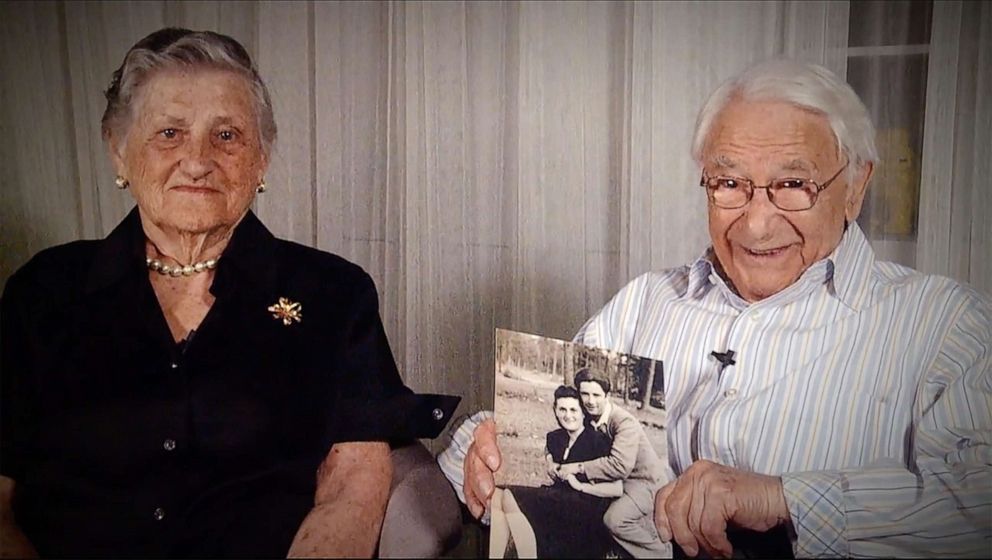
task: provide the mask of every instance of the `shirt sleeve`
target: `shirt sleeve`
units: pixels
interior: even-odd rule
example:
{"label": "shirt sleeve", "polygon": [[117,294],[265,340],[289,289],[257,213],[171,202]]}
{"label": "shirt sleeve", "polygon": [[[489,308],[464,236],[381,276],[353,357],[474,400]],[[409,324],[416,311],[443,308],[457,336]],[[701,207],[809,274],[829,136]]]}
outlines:
{"label": "shirt sleeve", "polygon": [[608,455],[583,463],[584,473],[590,482],[602,482],[618,480],[625,480],[632,473],[637,460],[638,449],[640,442],[640,427],[634,417],[625,417],[619,421]]}
{"label": "shirt sleeve", "polygon": [[454,489],[459,499],[462,503],[466,502],[464,494],[464,462],[469,448],[473,440],[475,430],[483,421],[493,418],[493,413],[489,411],[479,411],[466,418],[452,431],[450,444],[437,456],[437,461],[443,473]]}
{"label": "shirt sleeve", "polygon": [[622,352],[629,352],[641,308],[646,295],[649,278],[652,273],[647,273],[636,278],[619,291],[609,302],[586,322],[575,335],[573,341],[587,346],[607,349]]}
{"label": "shirt sleeve", "polygon": [[987,557],[992,549],[992,316],[987,305],[968,305],[947,334],[929,372],[918,391],[913,432],[908,440],[914,464],[907,466],[893,460],[881,460],[863,468],[833,471],[783,474],[783,488],[797,537],[793,546],[796,556],[869,557],[943,556],[961,557],[972,556]]}
{"label": "shirt sleeve", "polygon": [[436,437],[448,422],[461,397],[431,394],[415,394],[404,385],[399,374],[379,315],[378,298],[373,281],[366,273],[362,272],[352,300],[353,305],[344,330],[340,363],[336,364],[342,379],[343,394],[334,415],[335,435],[333,443],[352,441],[407,441],[411,439]]}

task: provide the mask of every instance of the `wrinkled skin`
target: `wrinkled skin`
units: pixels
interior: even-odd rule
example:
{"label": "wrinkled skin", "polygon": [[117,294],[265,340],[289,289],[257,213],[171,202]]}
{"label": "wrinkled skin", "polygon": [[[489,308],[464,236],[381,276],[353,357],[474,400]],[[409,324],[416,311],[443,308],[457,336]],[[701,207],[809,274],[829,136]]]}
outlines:
{"label": "wrinkled skin", "polygon": [[[872,168],[870,164],[855,171],[855,180],[848,182],[846,171],[820,193],[814,206],[804,211],[783,211],[773,205],[764,189],[756,190],[749,204],[737,209],[722,209],[710,204],[708,209],[709,231],[715,254],[723,271],[741,297],[754,303],[777,293],[794,283],[809,266],[826,257],[837,247],[843,234],[845,219],[852,223],[860,212]],[[783,102],[771,101],[749,102],[737,100],[731,102],[716,116],[702,154],[704,172],[709,176],[726,175],[750,179],[755,185],[765,185],[778,178],[797,177],[823,183],[849,162],[839,152],[828,122],[824,116],[803,110]]]}

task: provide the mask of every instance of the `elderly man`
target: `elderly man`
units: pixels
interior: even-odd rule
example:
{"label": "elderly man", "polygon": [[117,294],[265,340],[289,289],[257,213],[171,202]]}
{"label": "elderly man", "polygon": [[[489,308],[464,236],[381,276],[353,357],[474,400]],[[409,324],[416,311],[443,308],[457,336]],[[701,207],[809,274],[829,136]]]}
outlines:
{"label": "elderly man", "polygon": [[[988,298],[950,280],[877,260],[856,221],[877,158],[869,113],[851,88],[819,65],[776,60],[752,67],[721,85],[701,109],[692,148],[707,199],[711,248],[688,266],[635,278],[580,329],[578,342],[665,360],[671,468],[678,477],[656,493],[654,519],[661,540],[676,542],[686,554],[730,555],[734,548],[727,531],[778,532],[798,556],[989,556],[992,530],[992,305]],[[463,424],[439,461],[462,496],[475,515],[481,515],[500,461],[493,424],[480,414]]]}

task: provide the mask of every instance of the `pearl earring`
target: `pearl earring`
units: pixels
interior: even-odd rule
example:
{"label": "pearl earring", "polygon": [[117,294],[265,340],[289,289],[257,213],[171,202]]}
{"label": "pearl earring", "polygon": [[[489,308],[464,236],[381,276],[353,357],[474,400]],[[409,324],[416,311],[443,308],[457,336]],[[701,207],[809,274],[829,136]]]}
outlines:
{"label": "pearl earring", "polygon": [[265,192],[267,189],[267,187],[264,181],[263,181],[259,183],[259,184],[256,188],[256,193],[260,194]]}
{"label": "pearl earring", "polygon": [[115,179],[115,184],[117,188],[123,190],[129,188],[129,181],[118,175]]}

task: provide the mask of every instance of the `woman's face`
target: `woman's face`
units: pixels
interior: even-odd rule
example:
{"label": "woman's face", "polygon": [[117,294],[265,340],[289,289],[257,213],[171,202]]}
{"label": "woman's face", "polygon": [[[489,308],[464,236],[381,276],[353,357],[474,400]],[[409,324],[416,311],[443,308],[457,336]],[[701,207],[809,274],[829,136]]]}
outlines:
{"label": "woman's face", "polygon": [[190,69],[186,70],[165,70],[152,74],[136,95],[133,119],[123,141],[111,138],[111,155],[119,175],[129,181],[143,219],[149,220],[165,231],[204,233],[233,226],[246,212],[265,173],[267,161],[261,142],[250,85],[242,76],[230,71],[214,69]]}
{"label": "woman's face", "polygon": [[554,410],[556,418],[560,426],[567,431],[572,432],[578,431],[583,426],[583,414],[579,399],[568,397],[563,397],[555,400]]}

